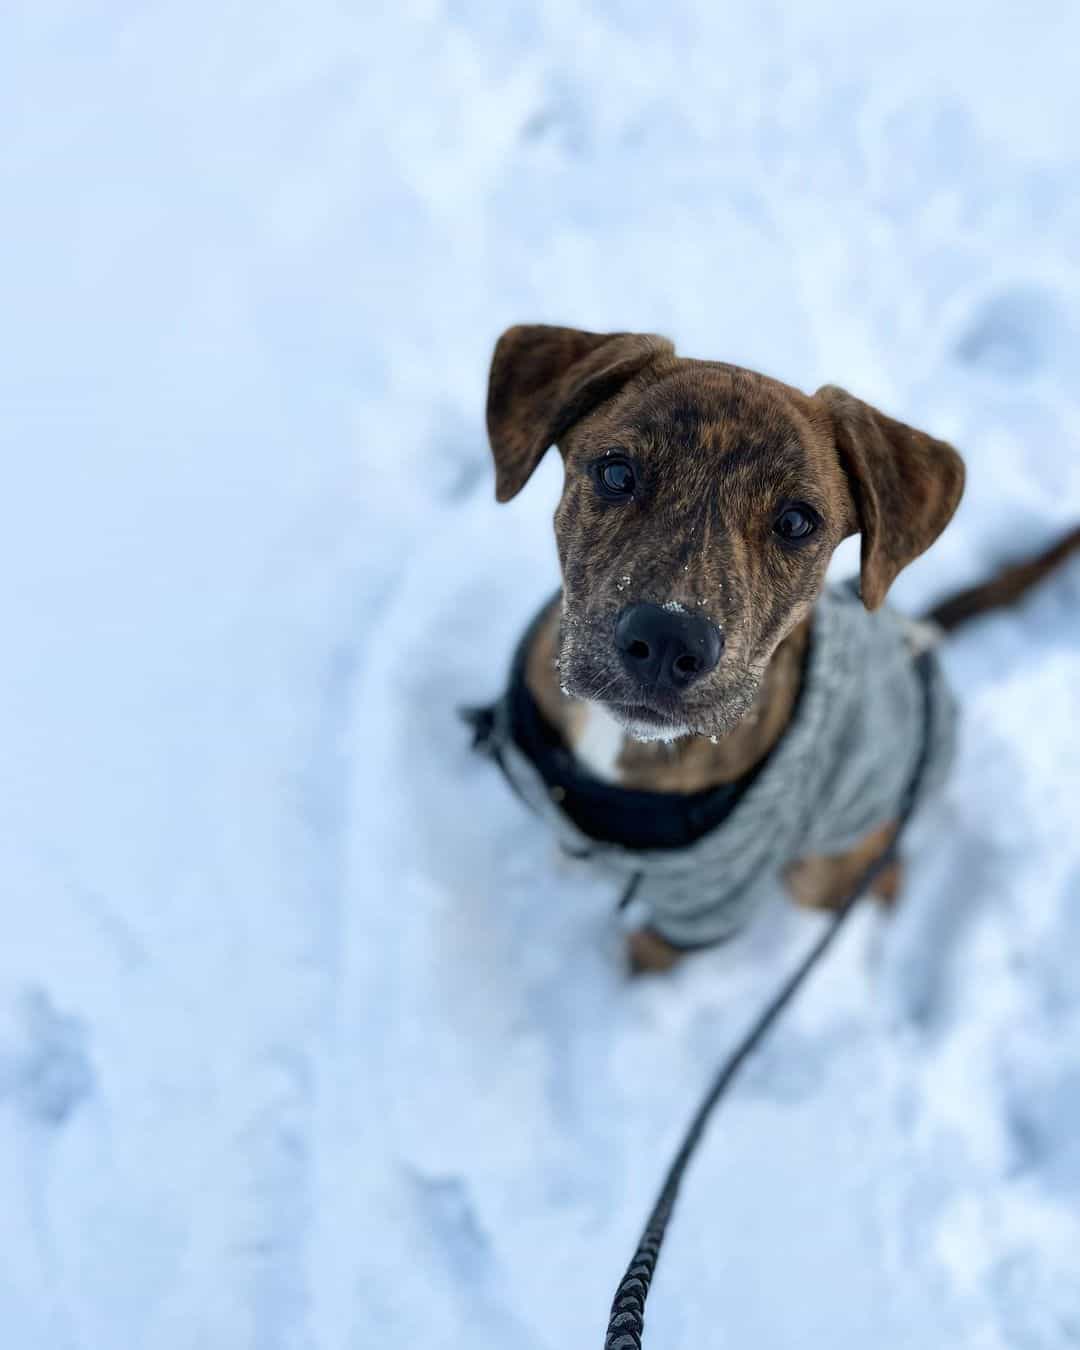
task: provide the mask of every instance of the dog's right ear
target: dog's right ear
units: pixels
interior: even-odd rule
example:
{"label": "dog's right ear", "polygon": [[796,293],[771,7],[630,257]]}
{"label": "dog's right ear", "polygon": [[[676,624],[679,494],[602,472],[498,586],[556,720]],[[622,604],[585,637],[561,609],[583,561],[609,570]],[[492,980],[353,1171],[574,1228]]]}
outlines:
{"label": "dog's right ear", "polygon": [[868,610],[879,608],[898,573],[937,540],[957,509],[964,487],[965,473],[963,460],[952,446],[885,415],[837,386],[823,386],[814,397],[826,406],[832,418],[835,444],[851,486],[861,537],[860,585],[863,602]]}
{"label": "dog's right ear", "polygon": [[487,426],[496,468],[496,497],[499,502],[509,501],[521,490],[544,454],[580,418],[619,390],[630,378],[660,356],[673,354],[673,344],[655,335],[623,333],[601,334],[543,324],[510,327],[498,340],[491,364],[487,404]]}

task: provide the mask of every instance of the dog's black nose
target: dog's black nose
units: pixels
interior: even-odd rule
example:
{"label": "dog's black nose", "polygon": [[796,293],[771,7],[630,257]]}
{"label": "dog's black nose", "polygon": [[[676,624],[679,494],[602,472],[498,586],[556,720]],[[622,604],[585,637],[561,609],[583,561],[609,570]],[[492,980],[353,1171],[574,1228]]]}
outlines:
{"label": "dog's black nose", "polygon": [[725,640],[721,629],[702,617],[676,608],[668,608],[648,603],[638,603],[625,608],[618,617],[615,628],[615,642],[625,669],[645,687],[680,693],[717,666]]}

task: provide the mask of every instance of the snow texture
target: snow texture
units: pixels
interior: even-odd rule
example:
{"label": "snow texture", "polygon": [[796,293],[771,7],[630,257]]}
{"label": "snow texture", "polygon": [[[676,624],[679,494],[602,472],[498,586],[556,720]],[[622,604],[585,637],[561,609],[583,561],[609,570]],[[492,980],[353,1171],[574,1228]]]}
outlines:
{"label": "snow texture", "polygon": [[[454,706],[494,695],[520,627],[557,579],[549,518],[560,480],[554,455],[513,505],[496,508],[481,419],[487,359],[500,328],[523,319],[664,332],[689,354],[734,360],[810,388],[834,380],[962,447],[971,485],[954,527],[894,591],[909,611],[1080,519],[1079,10],[1058,0],[1021,5],[614,3],[193,4],[11,0],[0,17],[2,414],[0,773],[0,1339],[14,1350],[358,1350],[369,1347],[550,1350],[600,1345],[608,1301],[677,1136],[718,1059],[818,928],[806,914],[770,912],[735,946],[693,959],[669,979],[625,979],[607,891],[556,864],[546,835],[467,746]],[[650,1302],[646,1350],[711,1346],[1059,1350],[1080,1344],[1080,714],[1080,573],[1074,564],[1017,611],[983,623],[948,648],[966,719],[948,801],[914,841],[907,899],[891,921],[868,909],[738,1086],[692,1170]]]}

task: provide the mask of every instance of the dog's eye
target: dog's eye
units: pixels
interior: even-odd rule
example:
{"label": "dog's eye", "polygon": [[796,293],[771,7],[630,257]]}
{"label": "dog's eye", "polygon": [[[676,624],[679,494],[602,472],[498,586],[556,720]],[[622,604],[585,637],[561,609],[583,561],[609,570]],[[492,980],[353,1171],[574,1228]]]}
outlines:
{"label": "dog's eye", "polygon": [[624,458],[616,456],[608,456],[598,463],[595,470],[596,482],[602,495],[611,499],[619,499],[629,497],[633,493],[636,483],[634,471],[630,463]]}
{"label": "dog's eye", "polygon": [[774,532],[783,540],[793,542],[804,540],[816,530],[818,523],[816,516],[810,509],[802,506],[794,505],[785,508],[777,517],[773,526]]}

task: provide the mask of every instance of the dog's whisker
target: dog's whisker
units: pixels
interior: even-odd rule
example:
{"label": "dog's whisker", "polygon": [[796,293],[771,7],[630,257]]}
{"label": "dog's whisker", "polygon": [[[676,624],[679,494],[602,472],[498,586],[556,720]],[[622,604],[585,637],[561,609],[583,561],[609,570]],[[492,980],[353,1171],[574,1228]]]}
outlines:
{"label": "dog's whisker", "polygon": [[600,699],[614,687],[618,678],[617,676],[612,676],[595,690],[590,693],[589,697],[595,699]]}

